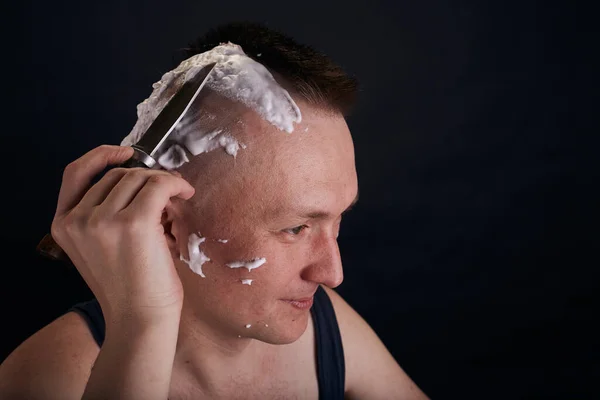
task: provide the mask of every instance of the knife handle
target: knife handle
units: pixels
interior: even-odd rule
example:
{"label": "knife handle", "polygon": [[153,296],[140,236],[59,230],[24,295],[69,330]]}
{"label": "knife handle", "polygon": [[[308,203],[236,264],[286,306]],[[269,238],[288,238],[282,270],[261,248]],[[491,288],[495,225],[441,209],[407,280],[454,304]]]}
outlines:
{"label": "knife handle", "polygon": [[[61,261],[73,266],[74,266],[71,260],[61,247],[56,243],[50,233],[47,233],[37,245],[36,250],[38,253],[47,258],[57,261]],[[133,157],[121,164],[116,166],[111,166],[106,168],[92,180],[92,185],[96,183],[111,169],[119,167],[122,168],[134,168],[138,167],[143,168],[148,168],[150,167],[139,159],[142,158],[148,157],[144,152],[143,154],[133,147],[136,151]]]}

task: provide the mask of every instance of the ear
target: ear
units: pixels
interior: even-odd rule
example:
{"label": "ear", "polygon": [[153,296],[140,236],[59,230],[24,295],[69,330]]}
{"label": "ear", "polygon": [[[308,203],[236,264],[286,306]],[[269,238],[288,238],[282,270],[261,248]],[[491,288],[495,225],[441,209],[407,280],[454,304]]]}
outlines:
{"label": "ear", "polygon": [[179,259],[180,255],[180,250],[181,246],[179,242],[181,237],[177,232],[180,228],[181,221],[179,217],[179,214],[176,209],[172,204],[169,204],[163,211],[161,218],[161,223],[163,227],[165,239],[171,252],[173,258]]}

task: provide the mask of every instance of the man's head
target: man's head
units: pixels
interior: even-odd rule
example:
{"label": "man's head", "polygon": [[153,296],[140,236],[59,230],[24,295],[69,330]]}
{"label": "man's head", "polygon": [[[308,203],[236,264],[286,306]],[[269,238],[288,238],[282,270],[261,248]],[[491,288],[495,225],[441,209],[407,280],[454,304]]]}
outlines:
{"label": "man's head", "polygon": [[[356,82],[325,56],[282,35],[258,25],[234,24],[213,30],[187,48],[188,57],[229,41],[240,46],[249,55],[269,69],[279,84],[288,91],[302,112],[302,122],[295,125],[293,134],[281,131],[252,110],[233,101],[216,96],[208,107],[215,119],[198,118],[205,123],[222,124],[245,148],[234,158],[220,150],[199,155],[177,169],[196,189],[194,197],[184,204],[177,201],[169,208],[166,229],[172,236],[172,250],[184,286],[186,302],[200,320],[226,335],[250,337],[271,343],[289,343],[298,339],[305,330],[309,315],[308,310],[293,301],[312,297],[319,284],[334,287],[341,283],[343,275],[337,240],[341,215],[355,200],[358,192],[352,140],[344,118],[352,106],[356,92]],[[192,271],[179,257],[188,260],[192,257],[189,238],[205,238],[201,244],[192,243],[211,260],[201,265],[205,279]],[[236,262],[262,259],[267,260],[257,269],[233,268]]]}

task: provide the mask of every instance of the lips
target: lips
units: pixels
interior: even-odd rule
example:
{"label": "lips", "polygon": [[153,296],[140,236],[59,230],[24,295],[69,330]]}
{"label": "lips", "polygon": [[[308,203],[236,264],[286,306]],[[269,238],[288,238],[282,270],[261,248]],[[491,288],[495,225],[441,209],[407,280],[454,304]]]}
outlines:
{"label": "lips", "polygon": [[297,299],[288,299],[282,300],[285,302],[300,310],[308,310],[313,304],[313,298],[312,296],[310,297],[303,298]]}

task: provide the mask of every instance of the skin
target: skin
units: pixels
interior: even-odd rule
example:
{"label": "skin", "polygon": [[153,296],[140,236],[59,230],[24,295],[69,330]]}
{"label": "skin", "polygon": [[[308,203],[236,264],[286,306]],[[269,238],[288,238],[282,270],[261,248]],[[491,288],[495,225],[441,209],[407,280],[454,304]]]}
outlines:
{"label": "skin", "polygon": [[[194,196],[171,213],[174,257],[184,288],[185,295],[184,314],[195,315],[198,320],[206,321],[205,326],[198,326],[206,335],[223,342],[228,337],[227,346],[239,347],[238,335],[274,344],[285,344],[295,342],[306,329],[308,316],[307,311],[300,311],[281,300],[311,297],[320,284],[335,288],[343,281],[343,275],[337,240],[342,213],[357,199],[358,190],[352,141],[344,119],[321,115],[305,106],[304,122],[291,134],[280,131],[251,112],[245,116],[246,129],[238,137],[248,148],[239,152],[235,160],[218,150],[178,170],[197,190]],[[181,253],[188,260],[188,237],[193,231],[208,239],[200,247],[211,260],[202,266],[206,279],[196,275],[178,258]],[[244,268],[230,269],[224,264],[249,259],[266,257],[267,263],[250,272]],[[240,279],[253,278],[252,286],[242,285]],[[229,241],[225,244],[216,241],[224,238]],[[252,329],[244,328],[251,323]]]}
{"label": "skin", "polygon": [[[169,398],[270,398],[283,393],[293,393],[300,398],[316,398],[318,394],[314,354],[314,333],[309,311],[295,308],[284,300],[311,297],[319,285],[326,289],[334,307],[342,335],[346,368],[346,397],[352,399],[427,399],[402,370],[370,327],[333,289],[344,280],[337,240],[342,213],[355,202],[358,192],[353,143],[343,116],[324,112],[298,101],[304,118],[291,135],[281,131],[248,110],[240,108],[231,117],[242,121],[234,136],[248,147],[234,158],[219,150],[195,158],[177,171],[197,190],[189,200],[174,198],[168,203],[162,221],[166,238],[184,293],[172,371]],[[58,393],[61,399],[81,398],[99,350],[84,322],[75,313],[68,313],[42,329],[17,348],[0,368],[0,380],[13,386],[0,387],[0,394],[28,390],[28,398],[47,399],[49,393]],[[180,257],[188,258],[188,238],[193,231],[207,239],[200,247],[211,260],[202,266],[206,279],[196,275]],[[268,262],[254,270],[228,268],[225,263],[264,257]],[[251,286],[241,284],[243,278],[254,279]],[[220,243],[216,239],[229,239],[227,244]],[[108,359],[104,365],[114,365]]]}
{"label": "skin", "polygon": [[[311,298],[319,285],[336,287],[343,281],[343,274],[337,240],[342,214],[357,198],[358,190],[352,139],[344,119],[320,112],[303,104],[303,121],[292,134],[281,131],[252,112],[241,112],[245,127],[234,135],[248,147],[240,151],[235,159],[219,150],[196,158],[178,170],[195,188],[202,188],[187,202],[174,201],[168,212],[171,234],[169,243],[185,292],[176,361],[185,360],[189,368],[206,380],[206,375],[227,376],[214,371],[223,356],[237,358],[240,365],[255,363],[256,357],[267,350],[266,344],[287,344],[295,342],[305,333],[310,317],[309,311],[297,309],[285,300]],[[188,237],[193,232],[199,232],[207,240],[199,246],[211,260],[203,265],[204,278],[197,275],[178,257],[182,254],[188,260]],[[267,263],[249,272],[246,268],[231,269],[224,264],[253,258],[266,257]],[[254,279],[251,286],[241,284],[241,279]],[[229,239],[225,245],[216,239]],[[201,354],[196,350],[199,345],[204,349]],[[232,368],[229,361],[223,369]]]}

